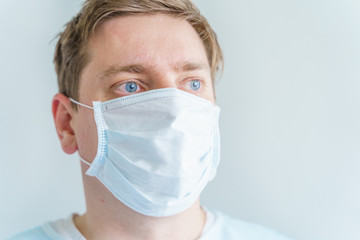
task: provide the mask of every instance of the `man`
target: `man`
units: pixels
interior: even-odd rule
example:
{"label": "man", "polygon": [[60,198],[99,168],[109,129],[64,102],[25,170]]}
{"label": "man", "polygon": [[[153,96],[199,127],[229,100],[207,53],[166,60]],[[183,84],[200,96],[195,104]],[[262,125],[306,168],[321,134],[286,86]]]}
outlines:
{"label": "man", "polygon": [[77,152],[80,156],[87,211],[82,215],[73,214],[69,218],[51,222],[16,236],[12,239],[157,239],[286,239],[271,230],[232,219],[221,213],[208,210],[200,206],[199,197],[207,182],[214,177],[219,158],[218,108],[215,103],[214,79],[222,64],[222,54],[214,32],[195,6],[188,0],[88,0],[76,17],[69,22],[61,34],[56,48],[55,63],[60,92],[54,96],[52,108],[56,128],[62,148],[68,155]]}

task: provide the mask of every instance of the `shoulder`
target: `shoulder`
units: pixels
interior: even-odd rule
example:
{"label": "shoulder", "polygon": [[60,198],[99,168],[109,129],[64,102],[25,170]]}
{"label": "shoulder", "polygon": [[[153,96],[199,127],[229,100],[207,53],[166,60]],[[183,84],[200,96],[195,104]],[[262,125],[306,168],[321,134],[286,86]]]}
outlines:
{"label": "shoulder", "polygon": [[55,221],[48,221],[46,222],[41,226],[36,227],[25,231],[13,236],[13,237],[6,239],[7,240],[53,240],[76,239],[84,239],[82,238],[73,238],[71,237],[73,236],[68,234],[73,232],[68,232],[68,228],[71,223],[67,224],[67,222],[72,220],[71,216],[67,219],[59,219]]}
{"label": "shoulder", "polygon": [[213,211],[216,218],[215,222],[212,227],[200,240],[225,239],[230,240],[234,239],[255,240],[290,240],[290,239],[278,233],[272,229],[258,225],[258,224],[251,223],[230,217],[227,215],[217,211]]}
{"label": "shoulder", "polygon": [[18,234],[14,236],[7,239],[5,240],[50,240],[50,239],[43,229],[42,225],[37,227],[33,228]]}

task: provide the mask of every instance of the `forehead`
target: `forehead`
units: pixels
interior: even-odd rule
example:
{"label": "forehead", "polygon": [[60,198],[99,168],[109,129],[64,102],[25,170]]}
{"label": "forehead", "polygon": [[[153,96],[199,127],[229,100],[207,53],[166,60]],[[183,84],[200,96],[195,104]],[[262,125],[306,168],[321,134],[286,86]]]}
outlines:
{"label": "forehead", "polygon": [[90,57],[101,58],[101,63],[105,64],[109,61],[130,61],[131,63],[138,62],[154,65],[165,61],[170,62],[191,61],[204,61],[208,64],[206,53],[203,43],[195,30],[186,20],[169,15],[161,14],[152,14],[150,15],[120,16],[106,21],[98,26],[95,30],[89,41],[88,50]]}

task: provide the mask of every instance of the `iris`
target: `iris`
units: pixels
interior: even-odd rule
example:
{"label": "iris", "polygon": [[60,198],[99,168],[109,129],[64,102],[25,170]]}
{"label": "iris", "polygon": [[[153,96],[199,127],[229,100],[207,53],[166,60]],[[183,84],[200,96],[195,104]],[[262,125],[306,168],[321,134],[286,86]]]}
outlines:
{"label": "iris", "polygon": [[191,86],[190,87],[194,90],[198,90],[200,88],[200,84],[201,85],[199,80],[195,80],[191,81]]}
{"label": "iris", "polygon": [[136,83],[134,82],[129,82],[127,83],[126,84],[126,90],[130,93],[132,93],[136,91],[138,87]]}

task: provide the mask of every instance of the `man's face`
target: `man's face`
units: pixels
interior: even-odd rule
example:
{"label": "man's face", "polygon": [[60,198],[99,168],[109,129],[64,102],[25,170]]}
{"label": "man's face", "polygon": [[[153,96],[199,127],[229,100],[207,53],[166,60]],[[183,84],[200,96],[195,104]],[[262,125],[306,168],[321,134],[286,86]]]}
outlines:
{"label": "man's face", "polygon": [[[150,90],[162,88],[177,88],[214,102],[213,88],[208,60],[203,43],[191,25],[185,20],[162,14],[155,15],[129,16],[117,17],[102,24],[96,28],[95,34],[91,37],[88,48],[89,62],[81,74],[79,86],[79,101],[88,105],[92,106],[92,101],[105,101],[124,96]],[[95,157],[97,149],[97,132],[92,110],[80,107],[78,113],[74,114],[71,124],[75,134],[77,147],[81,156],[91,162]]]}

